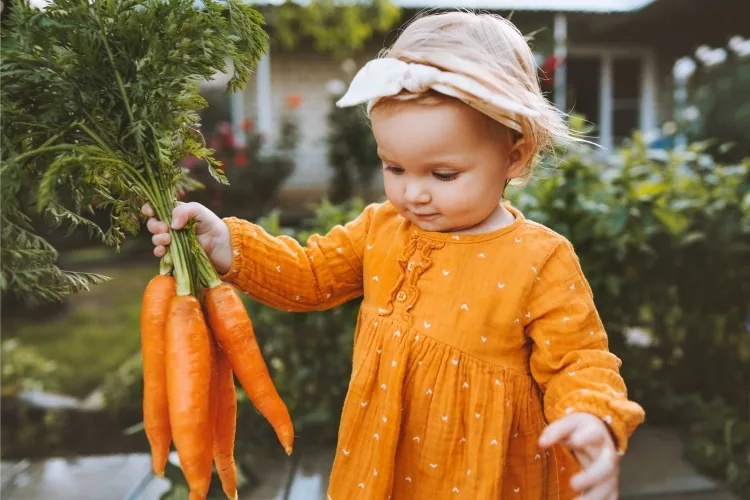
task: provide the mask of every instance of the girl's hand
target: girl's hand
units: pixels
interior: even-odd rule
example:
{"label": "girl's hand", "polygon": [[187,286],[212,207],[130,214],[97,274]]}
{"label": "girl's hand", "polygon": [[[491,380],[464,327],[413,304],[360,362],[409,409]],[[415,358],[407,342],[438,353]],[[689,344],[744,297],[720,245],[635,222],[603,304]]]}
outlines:
{"label": "girl's hand", "polygon": [[549,425],[544,431],[539,441],[540,448],[548,448],[556,444],[561,444],[571,449],[581,464],[584,470],[572,478],[571,485],[577,492],[585,492],[579,499],[586,500],[609,500],[618,498],[619,457],[615,449],[614,441],[606,424],[597,417],[588,413],[573,413]]}
{"label": "girl's hand", "polygon": [[[231,238],[229,228],[219,217],[206,207],[198,203],[193,202],[189,203],[178,203],[172,214],[171,229],[176,230],[183,229],[190,218],[194,218],[196,222],[195,230],[198,242],[204,250],[217,271],[221,274],[225,274],[231,268],[232,260]],[[154,255],[160,258],[166,253],[166,246],[171,243],[170,227],[164,222],[158,220],[153,209],[148,203],[142,207],[142,213],[150,218],[147,223],[147,230],[153,234],[152,241],[155,246]]]}

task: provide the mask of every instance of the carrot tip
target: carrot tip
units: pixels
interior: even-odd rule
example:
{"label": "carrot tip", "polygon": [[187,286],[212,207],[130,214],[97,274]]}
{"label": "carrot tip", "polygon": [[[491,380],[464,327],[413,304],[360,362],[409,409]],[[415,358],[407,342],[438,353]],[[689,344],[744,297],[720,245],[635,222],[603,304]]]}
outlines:
{"label": "carrot tip", "polygon": [[285,452],[288,454],[286,455],[291,455],[293,450],[292,447],[293,446],[287,446],[286,448],[285,446]]}

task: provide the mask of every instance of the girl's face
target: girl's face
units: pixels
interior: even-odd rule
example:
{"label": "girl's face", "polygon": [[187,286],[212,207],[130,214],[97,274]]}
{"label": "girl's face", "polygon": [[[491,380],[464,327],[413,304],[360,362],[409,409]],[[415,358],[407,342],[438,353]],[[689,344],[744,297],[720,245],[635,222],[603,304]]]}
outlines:
{"label": "girl's face", "polygon": [[500,204],[506,180],[519,175],[523,168],[519,149],[508,147],[509,141],[499,135],[500,126],[491,126],[482,114],[465,104],[452,99],[440,104],[428,105],[407,101],[374,108],[372,112],[372,125],[378,148],[378,153],[383,162],[385,191],[388,198],[401,215],[426,231],[448,232],[489,229],[492,224],[504,209]]}

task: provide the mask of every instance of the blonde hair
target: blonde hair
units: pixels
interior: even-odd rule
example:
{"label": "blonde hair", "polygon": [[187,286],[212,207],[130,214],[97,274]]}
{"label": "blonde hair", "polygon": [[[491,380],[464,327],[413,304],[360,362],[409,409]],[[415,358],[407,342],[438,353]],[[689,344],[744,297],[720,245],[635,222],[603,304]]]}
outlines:
{"label": "blonde hair", "polygon": [[[571,134],[567,125],[565,115],[544,97],[538,81],[536,62],[526,39],[511,22],[498,15],[460,11],[435,14],[429,13],[419,16],[406,27],[392,46],[382,51],[379,56],[399,59],[405,62],[423,64],[470,77],[489,88],[539,113],[536,117],[518,116],[521,134],[501,126],[512,141],[523,139],[519,147],[523,157],[528,159],[526,167],[517,180],[524,181],[530,177],[535,160],[546,150],[553,148],[556,142],[570,142],[579,140]],[[419,94],[403,91],[395,96],[380,100],[374,107],[400,101],[413,101],[425,104],[433,104],[454,98],[431,91]]]}

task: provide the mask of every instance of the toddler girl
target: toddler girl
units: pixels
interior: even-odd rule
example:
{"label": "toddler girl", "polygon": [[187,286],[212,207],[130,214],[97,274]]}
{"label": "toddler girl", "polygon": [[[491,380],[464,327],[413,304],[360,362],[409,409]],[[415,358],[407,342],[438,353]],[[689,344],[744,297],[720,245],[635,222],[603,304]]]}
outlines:
{"label": "toddler girl", "polygon": [[[195,216],[199,241],[224,279],[266,305],[289,311],[326,310],[363,295],[355,336],[353,370],[341,420],[337,449],[328,491],[328,499],[566,499],[583,492],[586,499],[617,498],[618,461],[632,432],[645,416],[640,406],[628,400],[617,357],[608,352],[607,338],[572,244],[554,231],[529,220],[501,199],[509,181],[526,179],[538,155],[556,140],[571,140],[562,115],[541,95],[534,58],[522,34],[509,22],[495,15],[454,12],[421,17],[407,27],[391,49],[359,71],[339,106],[367,103],[383,167],[386,202],[371,205],[355,220],[309,239],[304,247],[288,236],[272,237],[255,224],[234,218],[221,219],[199,203],[180,204],[174,211],[170,227],[178,229]],[[148,221],[157,256],[162,256],[170,239],[166,222]],[[145,205],[144,213],[153,218],[153,211]]]}

